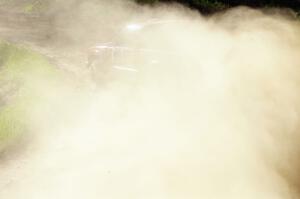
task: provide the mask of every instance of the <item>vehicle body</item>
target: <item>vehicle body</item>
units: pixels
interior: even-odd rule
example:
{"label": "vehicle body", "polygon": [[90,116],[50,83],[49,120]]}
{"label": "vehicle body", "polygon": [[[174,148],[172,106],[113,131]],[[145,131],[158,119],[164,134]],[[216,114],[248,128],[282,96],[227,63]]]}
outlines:
{"label": "vehicle body", "polygon": [[135,79],[140,73],[159,70],[159,66],[166,65],[166,62],[178,62],[179,54],[174,50],[170,44],[173,42],[168,41],[168,37],[161,37],[161,33],[169,26],[173,27],[181,23],[181,21],[175,20],[165,20],[161,21],[157,20],[152,20],[145,23],[132,23],[125,26],[116,37],[114,41],[93,46],[89,49],[87,61],[87,67],[91,72],[94,78],[94,79],[102,81],[108,79],[128,77]]}

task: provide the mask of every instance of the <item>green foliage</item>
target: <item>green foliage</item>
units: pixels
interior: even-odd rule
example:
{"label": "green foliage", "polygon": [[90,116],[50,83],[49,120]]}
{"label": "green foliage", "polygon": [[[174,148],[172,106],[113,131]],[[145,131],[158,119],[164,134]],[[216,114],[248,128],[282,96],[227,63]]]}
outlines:
{"label": "green foliage", "polygon": [[191,2],[198,6],[201,6],[212,9],[221,9],[226,7],[227,6],[223,3],[219,1],[213,0],[194,0]]}
{"label": "green foliage", "polygon": [[22,10],[26,13],[30,14],[31,13],[41,13],[47,11],[47,10],[49,7],[50,1],[36,0],[33,0],[29,1],[23,5],[22,6]]}
{"label": "green foliage", "polygon": [[136,2],[144,4],[153,4],[159,2],[159,0],[136,0]]}
{"label": "green foliage", "polygon": [[[203,12],[212,12],[225,9],[226,8],[239,5],[244,5],[254,7],[283,7],[290,8],[296,11],[296,12],[300,12],[300,0],[130,0],[135,1],[142,4],[148,4],[152,5],[161,2],[166,2],[164,3],[173,2],[177,2],[188,6],[194,8],[198,9]],[[46,11],[51,3],[63,1],[64,0],[56,0],[58,1],[52,0],[0,0],[0,6],[9,6],[13,8],[19,8],[26,13],[42,12]],[[78,4],[83,1],[77,0],[67,0],[71,2],[70,4]],[[95,1],[93,0],[84,0],[87,1]]]}
{"label": "green foliage", "polygon": [[228,6],[226,4],[220,1],[214,0],[192,0],[190,4],[191,4],[192,7],[195,7],[205,12],[206,11],[210,12],[224,9]]}
{"label": "green foliage", "polygon": [[190,7],[193,7],[198,9],[201,11],[206,12],[210,12],[218,10],[221,10],[227,7],[228,6],[224,3],[220,1],[216,0],[134,0],[137,2],[143,4],[153,4],[161,2],[165,3],[172,2],[177,2],[181,3]]}
{"label": "green foliage", "polygon": [[30,2],[26,4],[25,3],[23,10],[24,8],[25,13],[32,13],[36,11],[41,9],[42,6],[43,8],[43,3],[41,1],[37,0],[36,1]]}
{"label": "green foliage", "polygon": [[254,7],[281,7],[290,8],[296,11],[296,12],[300,12],[300,1],[294,0],[241,0],[136,0],[137,2],[142,3],[152,3],[150,4],[161,2],[176,2],[181,3],[190,7],[195,8],[205,13],[216,12],[214,11],[222,10],[226,8],[234,6],[243,5]]}
{"label": "green foliage", "polygon": [[44,57],[31,51],[21,47],[17,47],[8,43],[0,42],[0,120],[0,151],[12,143],[16,139],[21,137],[25,133],[29,131],[30,118],[28,118],[28,114],[31,110],[32,105],[34,104],[40,93],[36,88],[36,84],[41,84],[44,82],[56,77],[59,73],[52,65],[50,65]]}

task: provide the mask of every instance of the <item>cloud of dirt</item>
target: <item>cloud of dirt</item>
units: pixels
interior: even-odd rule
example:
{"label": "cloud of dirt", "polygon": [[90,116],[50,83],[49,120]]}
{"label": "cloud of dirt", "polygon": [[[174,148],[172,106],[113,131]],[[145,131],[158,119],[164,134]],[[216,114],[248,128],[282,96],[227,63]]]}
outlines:
{"label": "cloud of dirt", "polygon": [[[116,50],[114,60],[110,65],[98,64],[90,73],[91,82],[87,85],[60,82],[50,85],[36,85],[46,97],[34,107],[30,115],[36,133],[33,143],[22,156],[2,168],[0,182],[0,198],[22,199],[75,198],[156,198],[203,198],[222,199],[227,198],[290,199],[298,197],[300,183],[298,171],[299,135],[300,94],[298,88],[300,81],[300,22],[291,16],[277,11],[262,11],[241,7],[207,17],[178,5],[150,7],[142,7],[123,1],[64,1],[53,6],[53,13],[57,14],[55,25],[63,29],[68,37],[84,45],[115,41],[114,47],[127,47]],[[144,32],[132,33],[125,29],[125,24],[134,22],[146,24]],[[131,64],[135,71],[128,71],[115,69],[103,75],[103,69],[115,66],[114,64]],[[90,69],[80,66],[84,72]],[[88,75],[81,75],[83,80]]]}

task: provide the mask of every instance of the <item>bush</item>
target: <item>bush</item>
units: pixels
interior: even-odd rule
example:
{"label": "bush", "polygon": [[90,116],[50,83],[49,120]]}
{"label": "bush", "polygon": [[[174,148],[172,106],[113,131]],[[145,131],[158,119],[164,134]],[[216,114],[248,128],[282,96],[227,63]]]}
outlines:
{"label": "bush", "polygon": [[[31,110],[32,106],[39,97],[40,92],[36,90],[36,84],[41,84],[45,81],[57,76],[58,72],[44,57],[38,54],[24,48],[15,46],[5,42],[0,42],[0,111],[0,152],[8,146],[12,144],[17,139],[23,137],[21,136],[30,131],[30,118],[28,118],[28,114]],[[35,81],[31,81],[33,77]]]}

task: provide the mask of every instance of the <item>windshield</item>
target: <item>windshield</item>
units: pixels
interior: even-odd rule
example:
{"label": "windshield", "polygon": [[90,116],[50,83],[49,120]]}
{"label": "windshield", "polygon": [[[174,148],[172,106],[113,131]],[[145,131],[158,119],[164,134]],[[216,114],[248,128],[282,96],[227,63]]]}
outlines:
{"label": "windshield", "polygon": [[128,48],[133,48],[153,50],[169,50],[171,42],[170,39],[170,30],[174,29],[174,31],[180,27],[180,21],[172,20],[167,20],[165,21],[152,21],[145,23],[131,23],[127,24],[122,28],[121,35],[119,42],[120,45],[130,47]]}

